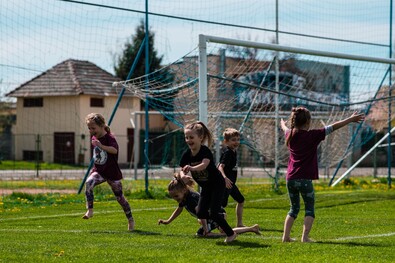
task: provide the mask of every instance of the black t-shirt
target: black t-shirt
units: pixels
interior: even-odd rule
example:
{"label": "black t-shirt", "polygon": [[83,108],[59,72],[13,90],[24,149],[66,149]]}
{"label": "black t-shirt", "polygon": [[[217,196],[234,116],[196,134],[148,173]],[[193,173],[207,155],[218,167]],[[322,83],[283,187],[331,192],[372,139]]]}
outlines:
{"label": "black t-shirt", "polygon": [[197,218],[196,209],[197,206],[199,201],[200,194],[194,191],[189,191],[184,200],[180,203],[179,202],[179,207],[183,207],[193,216]]}
{"label": "black t-shirt", "polygon": [[225,165],[224,170],[226,177],[227,177],[234,183],[236,182],[237,176],[237,153],[228,147],[225,147],[225,148],[222,153],[220,159],[220,164],[224,164]]}
{"label": "black t-shirt", "polygon": [[199,186],[204,187],[209,186],[210,182],[219,180],[217,179],[222,177],[219,171],[215,165],[213,158],[213,154],[207,146],[201,145],[199,152],[194,156],[192,156],[191,150],[187,149],[182,156],[179,164],[181,168],[186,165],[195,166],[202,163],[203,159],[209,159],[210,161],[209,165],[204,170],[200,171],[190,171],[193,178],[198,184]]}

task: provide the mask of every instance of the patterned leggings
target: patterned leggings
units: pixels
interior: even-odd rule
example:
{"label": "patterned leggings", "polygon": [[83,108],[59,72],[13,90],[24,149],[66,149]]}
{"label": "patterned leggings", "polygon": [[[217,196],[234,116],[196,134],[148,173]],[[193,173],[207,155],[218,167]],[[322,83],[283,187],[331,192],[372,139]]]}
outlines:
{"label": "patterned leggings", "polygon": [[290,201],[291,205],[290,212],[289,210],[288,215],[296,219],[299,213],[300,209],[300,194],[302,197],[304,202],[305,208],[305,216],[310,216],[315,218],[315,211],[314,207],[315,199],[314,189],[313,187],[312,180],[300,179],[292,180],[287,181],[287,187]]}
{"label": "patterned leggings", "polygon": [[122,184],[121,180],[113,181],[104,179],[101,175],[96,172],[92,172],[94,173],[91,173],[87,180],[85,185],[86,187],[85,191],[86,199],[86,203],[87,209],[92,209],[93,207],[94,197],[94,193],[93,191],[94,187],[104,182],[107,182],[110,186],[119,204],[120,204],[124,211],[126,216],[129,220],[133,219],[131,210],[130,206],[128,202],[124,196],[122,190]]}

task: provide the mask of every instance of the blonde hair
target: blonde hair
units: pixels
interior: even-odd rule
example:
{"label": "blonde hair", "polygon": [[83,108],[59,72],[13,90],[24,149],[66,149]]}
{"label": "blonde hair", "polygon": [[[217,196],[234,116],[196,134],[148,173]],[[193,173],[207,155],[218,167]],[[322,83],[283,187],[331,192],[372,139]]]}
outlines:
{"label": "blonde hair", "polygon": [[106,125],[104,117],[101,114],[97,113],[91,113],[86,116],[85,121],[87,124],[91,122],[97,123],[96,124],[100,127],[104,127],[104,128],[107,133],[111,133],[110,127],[107,125]]}
{"label": "blonde hair", "polygon": [[231,138],[236,137],[240,137],[240,132],[237,130],[233,128],[226,128],[223,133],[223,137],[225,141],[229,141]]}
{"label": "blonde hair", "polygon": [[182,179],[180,174],[178,173],[174,173],[173,178],[169,184],[168,186],[168,190],[169,192],[174,191],[179,192],[183,190],[190,190],[194,185],[194,181],[188,177],[184,179],[186,179],[187,180]]}
{"label": "blonde hair", "polygon": [[203,144],[206,140],[208,148],[209,147],[211,147],[213,139],[213,135],[212,134],[208,129],[206,125],[202,122],[201,121],[197,121],[187,125],[184,127],[184,131],[188,129],[188,130],[192,130],[196,132],[197,135],[203,137]]}
{"label": "blonde hair", "polygon": [[289,146],[291,140],[294,132],[294,128],[298,129],[302,127],[311,120],[311,114],[309,110],[307,108],[299,106],[300,107],[296,107],[292,108],[290,119],[291,130],[289,134],[286,139],[286,145]]}

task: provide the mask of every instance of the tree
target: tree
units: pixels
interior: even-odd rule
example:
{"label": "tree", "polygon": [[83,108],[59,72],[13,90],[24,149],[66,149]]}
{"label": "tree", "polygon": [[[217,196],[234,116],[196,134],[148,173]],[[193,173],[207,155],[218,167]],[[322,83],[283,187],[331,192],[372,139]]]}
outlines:
{"label": "tree", "polygon": [[[131,40],[125,43],[124,48],[122,55],[118,57],[117,62],[114,68],[116,76],[126,81],[126,79],[137,55],[139,49],[145,37],[145,25],[143,20],[141,20],[139,25],[137,26],[135,35],[132,35]],[[154,48],[154,34],[150,29],[148,38],[149,44],[149,72],[152,72],[160,68],[163,56],[158,56],[157,52]],[[133,78],[145,75],[145,52],[143,51],[138,61],[135,69],[131,77]]]}
{"label": "tree", "polygon": [[[125,43],[122,55],[117,59],[117,63],[114,67],[116,76],[124,80],[125,81],[136,58],[141,45],[145,37],[145,25],[142,19],[137,27],[135,35],[132,35],[131,40]],[[154,33],[149,29],[148,45],[149,47],[149,69],[148,82],[153,80],[161,86],[168,88],[172,82],[173,83],[175,74],[171,72],[169,68],[163,67],[161,66],[163,56],[158,56],[158,52],[154,49]],[[177,91],[172,91],[170,88],[168,92],[163,92],[156,95],[152,95],[153,97],[148,98],[148,101],[150,109],[155,109],[159,111],[166,112],[174,110],[174,99],[177,95]],[[137,62],[136,67],[130,78],[136,78],[145,75],[146,70],[145,69],[145,51],[143,50]],[[145,107],[143,102],[142,102],[141,108]]]}

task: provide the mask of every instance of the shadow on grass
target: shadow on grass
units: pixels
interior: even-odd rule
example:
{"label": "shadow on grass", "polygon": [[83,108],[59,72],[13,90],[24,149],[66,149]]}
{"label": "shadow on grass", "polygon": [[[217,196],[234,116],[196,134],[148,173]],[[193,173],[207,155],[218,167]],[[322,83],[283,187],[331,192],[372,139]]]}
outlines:
{"label": "shadow on grass", "polygon": [[329,241],[317,241],[312,244],[324,244],[341,245],[353,247],[388,247],[391,245],[377,244],[366,243],[356,242],[351,242]]}
{"label": "shadow on grass", "polygon": [[237,239],[230,243],[220,242],[219,241],[216,243],[217,245],[226,246],[231,246],[235,247],[237,246],[241,248],[266,248],[271,246],[266,244],[261,244],[257,242],[242,241]]}
{"label": "shadow on grass", "polygon": [[386,200],[391,200],[395,199],[393,196],[386,196],[384,197],[372,198],[368,199],[364,199],[353,201],[346,201],[342,202],[342,200],[338,200],[338,203],[332,204],[327,204],[321,203],[323,204],[317,204],[317,207],[322,208],[330,208],[334,207],[350,205],[362,203],[373,202],[381,201]]}

